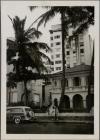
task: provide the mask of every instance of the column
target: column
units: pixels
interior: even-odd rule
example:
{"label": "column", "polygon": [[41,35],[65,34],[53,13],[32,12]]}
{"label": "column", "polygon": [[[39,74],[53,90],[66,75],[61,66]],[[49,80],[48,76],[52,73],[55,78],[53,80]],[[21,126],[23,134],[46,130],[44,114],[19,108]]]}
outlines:
{"label": "column", "polygon": [[83,88],[84,90],[86,85],[85,77],[81,77],[81,85]]}
{"label": "column", "polygon": [[71,96],[69,97],[70,101],[70,108],[73,109],[73,96]]}
{"label": "column", "polygon": [[68,80],[69,87],[72,88],[73,86],[73,80],[74,79],[70,78]]}
{"label": "column", "polygon": [[86,101],[86,95],[84,95],[83,98],[83,107],[86,108],[87,108]]}
{"label": "column", "polygon": [[70,108],[73,109],[73,100],[70,100]]}
{"label": "column", "polygon": [[86,100],[83,100],[83,107],[86,108],[87,108],[86,104]]}

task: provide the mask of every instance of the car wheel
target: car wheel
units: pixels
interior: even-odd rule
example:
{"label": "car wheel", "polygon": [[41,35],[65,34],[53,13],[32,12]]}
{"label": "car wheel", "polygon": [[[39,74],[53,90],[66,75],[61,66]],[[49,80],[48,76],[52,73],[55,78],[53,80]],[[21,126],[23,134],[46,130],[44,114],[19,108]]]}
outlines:
{"label": "car wheel", "polygon": [[19,124],[21,120],[20,117],[16,117],[15,116],[14,121],[15,124]]}

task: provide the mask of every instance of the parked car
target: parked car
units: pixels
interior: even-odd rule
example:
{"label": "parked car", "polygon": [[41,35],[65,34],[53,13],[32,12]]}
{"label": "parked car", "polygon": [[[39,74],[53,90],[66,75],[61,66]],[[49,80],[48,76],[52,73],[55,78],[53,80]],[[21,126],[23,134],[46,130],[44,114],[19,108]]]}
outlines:
{"label": "parked car", "polygon": [[30,107],[24,106],[17,106],[13,107],[7,107],[7,113],[6,118],[7,116],[7,122],[15,122],[13,123],[18,124],[23,121],[31,121],[35,119],[35,116],[33,111]]}

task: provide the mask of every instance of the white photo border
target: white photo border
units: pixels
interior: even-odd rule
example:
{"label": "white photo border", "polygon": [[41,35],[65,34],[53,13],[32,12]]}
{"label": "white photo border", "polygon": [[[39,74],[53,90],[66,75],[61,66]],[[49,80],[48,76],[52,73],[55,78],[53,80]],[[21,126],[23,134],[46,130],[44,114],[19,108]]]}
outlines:
{"label": "white photo border", "polygon": [[[61,140],[62,139],[71,140],[69,139],[75,140],[79,140],[77,139],[84,140],[98,140],[99,138],[99,17],[100,19],[99,12],[99,1],[91,0],[85,1],[77,0],[79,1],[72,0],[74,1],[30,1],[26,0],[28,1],[1,1],[1,139],[4,140],[18,140],[25,139],[29,140],[38,139],[48,140],[55,139]],[[20,3],[20,4],[28,6],[33,5],[31,4],[38,6],[77,6],[94,6],[95,8],[95,33],[94,31],[95,37],[95,63],[94,61],[95,68],[94,73],[95,77],[94,82],[94,95],[95,93],[94,104],[95,108],[94,109],[94,134],[92,135],[74,135],[64,134],[59,135],[55,134],[18,134],[6,134],[6,37],[5,32],[7,32],[6,28],[5,15],[5,6],[8,3],[12,5],[14,3],[15,5]]]}

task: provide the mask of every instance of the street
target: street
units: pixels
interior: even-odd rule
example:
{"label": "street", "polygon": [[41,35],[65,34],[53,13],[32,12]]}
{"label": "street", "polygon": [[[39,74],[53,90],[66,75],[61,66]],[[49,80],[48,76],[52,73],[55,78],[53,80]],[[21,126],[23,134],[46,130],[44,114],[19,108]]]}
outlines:
{"label": "street", "polygon": [[32,123],[25,123],[17,125],[13,124],[7,124],[7,133],[10,134],[91,134],[95,133],[93,131],[95,130],[93,130],[94,128],[93,123],[75,123],[65,122],[67,123],[63,122],[41,122],[39,123],[36,122]]}

